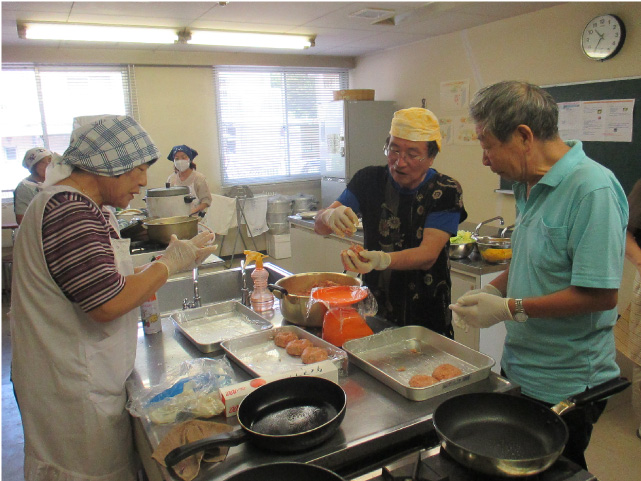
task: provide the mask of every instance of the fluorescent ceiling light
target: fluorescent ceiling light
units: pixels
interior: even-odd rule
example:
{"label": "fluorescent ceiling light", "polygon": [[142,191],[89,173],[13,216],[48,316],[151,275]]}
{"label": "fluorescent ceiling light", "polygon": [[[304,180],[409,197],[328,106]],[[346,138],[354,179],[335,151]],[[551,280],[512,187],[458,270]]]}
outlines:
{"label": "fluorescent ceiling light", "polygon": [[187,43],[192,44],[218,46],[226,46],[268,48],[291,49],[304,49],[313,46],[313,41],[310,36],[241,32],[224,31],[202,30],[191,31],[191,38],[186,39]]}
{"label": "fluorescent ceiling light", "polygon": [[54,23],[25,23],[19,29],[21,38],[31,39],[52,40],[87,41],[108,42],[128,42],[139,43],[172,44],[178,41],[178,36],[176,29],[168,28],[144,27],[115,26],[101,25]]}

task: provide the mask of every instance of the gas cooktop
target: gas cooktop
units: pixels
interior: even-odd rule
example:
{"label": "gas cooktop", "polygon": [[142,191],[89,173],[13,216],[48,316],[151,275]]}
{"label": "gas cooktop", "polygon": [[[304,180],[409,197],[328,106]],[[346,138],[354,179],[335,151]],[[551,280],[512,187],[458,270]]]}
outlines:
{"label": "gas cooktop", "polygon": [[[487,476],[474,471],[458,463],[439,447],[435,447],[428,450],[419,451],[406,456],[382,468],[381,474],[367,481],[504,481],[511,478]],[[520,479],[530,481],[597,481],[597,478],[566,458],[560,457],[552,466],[545,471],[536,475],[529,476]]]}

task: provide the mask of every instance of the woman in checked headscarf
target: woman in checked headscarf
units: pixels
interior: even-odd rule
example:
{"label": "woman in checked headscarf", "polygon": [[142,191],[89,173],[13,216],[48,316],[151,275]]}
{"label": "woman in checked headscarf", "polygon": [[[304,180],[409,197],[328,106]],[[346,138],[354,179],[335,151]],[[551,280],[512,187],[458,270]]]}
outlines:
{"label": "woman in checked headscarf", "polygon": [[459,224],[468,217],[463,205],[461,185],[455,180],[431,168],[441,146],[441,135],[438,120],[430,110],[419,108],[410,108],[395,112],[389,135],[384,147],[387,165],[367,167],[357,172],[339,198],[316,217],[315,231],[320,234],[352,235],[356,230],[357,214],[362,215],[365,243],[365,250],[357,254],[351,250],[342,252],[342,260],[347,270],[363,273],[364,282],[374,294],[378,302],[378,313],[399,326],[420,325],[452,338],[451,312],[448,308],[451,295],[451,283],[448,264],[448,243],[450,237],[456,235]]}
{"label": "woman in checked headscarf", "polygon": [[12,357],[12,376],[25,434],[25,478],[29,480],[102,481],[135,481],[136,473],[130,420],[125,409],[125,382],[134,367],[139,317],[137,308],[157,291],[173,273],[193,268],[215,250],[216,246],[205,247],[213,240],[213,234],[201,234],[190,240],[172,240],[161,259],[135,269],[129,255],[129,239],[120,239],[115,219],[106,206],[125,207],[146,183],[147,169],[158,159],[158,150],[149,136],[135,120],[127,116],[104,116],[96,121],[79,127],[72,133],[70,145],[60,160],[54,160],[48,171],[45,184],[51,184],[34,198],[16,238],[11,306]]}

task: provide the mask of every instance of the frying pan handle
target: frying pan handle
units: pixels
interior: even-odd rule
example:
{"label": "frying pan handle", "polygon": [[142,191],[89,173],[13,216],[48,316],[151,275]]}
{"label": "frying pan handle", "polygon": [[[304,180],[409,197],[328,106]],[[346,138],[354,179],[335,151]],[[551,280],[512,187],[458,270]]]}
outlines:
{"label": "frying pan handle", "polygon": [[220,434],[199,440],[176,448],[167,454],[164,460],[167,467],[171,467],[186,458],[201,451],[214,447],[223,446],[236,446],[247,440],[248,436],[243,429],[239,429],[226,433]]}
{"label": "frying pan handle", "polygon": [[268,284],[268,287],[274,294],[278,299],[282,299],[288,295],[288,291],[284,288],[276,285],[274,284]]}
{"label": "frying pan handle", "polygon": [[625,377],[619,377],[596,386],[572,397],[568,400],[578,406],[605,399],[605,398],[625,390],[631,383]]}
{"label": "frying pan handle", "polygon": [[584,405],[593,402],[602,400],[610,396],[620,392],[627,388],[631,384],[625,377],[618,377],[573,396],[551,408],[557,415],[562,415],[578,406]]}

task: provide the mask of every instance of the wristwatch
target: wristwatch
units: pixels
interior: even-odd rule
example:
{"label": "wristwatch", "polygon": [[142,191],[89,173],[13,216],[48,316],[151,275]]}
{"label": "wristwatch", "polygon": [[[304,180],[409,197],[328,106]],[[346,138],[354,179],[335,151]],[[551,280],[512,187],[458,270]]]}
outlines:
{"label": "wristwatch", "polygon": [[528,316],[525,311],[522,304],[523,300],[524,299],[515,299],[515,312],[513,317],[515,321],[520,323],[524,322],[528,320]]}

